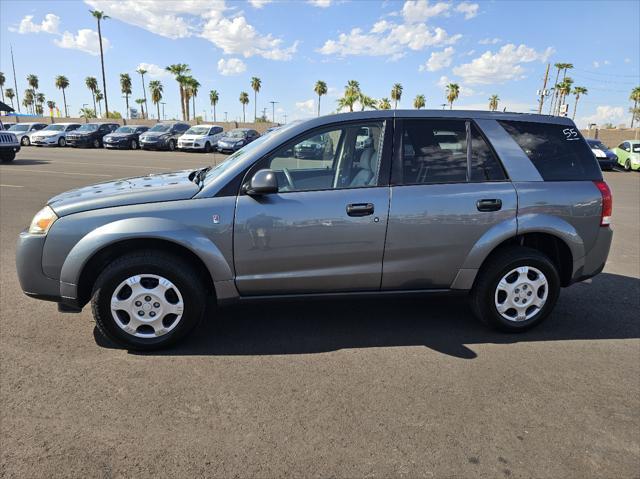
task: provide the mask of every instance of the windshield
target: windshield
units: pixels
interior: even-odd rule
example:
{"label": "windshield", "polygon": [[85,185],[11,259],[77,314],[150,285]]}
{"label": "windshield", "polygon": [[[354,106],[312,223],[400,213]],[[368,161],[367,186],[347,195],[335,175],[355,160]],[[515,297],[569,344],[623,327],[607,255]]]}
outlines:
{"label": "windshield", "polygon": [[11,127],[10,127],[8,131],[17,131],[19,132],[28,130],[29,126],[28,124],[18,124]]}
{"label": "windshield", "polygon": [[114,133],[123,133],[127,134],[136,132],[135,131],[135,128],[133,127],[126,126],[122,126],[118,128],[117,128]]}
{"label": "windshield", "polygon": [[229,138],[244,138],[246,134],[245,131],[241,130],[233,130],[224,135]]}
{"label": "windshield", "polygon": [[65,129],[65,125],[56,124],[52,124],[44,128],[43,131],[64,131]]}
{"label": "windshield", "polygon": [[166,132],[170,131],[171,127],[170,125],[162,124],[158,124],[147,131],[152,132]]}
{"label": "windshield", "polygon": [[188,129],[185,134],[192,135],[207,135],[209,131],[209,127],[196,126]]}
{"label": "windshield", "polygon": [[234,153],[228,157],[221,163],[211,168],[208,172],[204,180],[205,185],[212,181],[244,157],[254,149],[262,144],[269,137],[265,136],[262,136]]}
{"label": "windshield", "polygon": [[605,145],[601,142],[599,141],[589,140],[588,142],[591,148],[594,149],[594,148],[603,150],[607,149]]}
{"label": "windshield", "polygon": [[98,125],[96,124],[84,124],[75,131],[81,132],[94,131],[95,131],[98,129]]}

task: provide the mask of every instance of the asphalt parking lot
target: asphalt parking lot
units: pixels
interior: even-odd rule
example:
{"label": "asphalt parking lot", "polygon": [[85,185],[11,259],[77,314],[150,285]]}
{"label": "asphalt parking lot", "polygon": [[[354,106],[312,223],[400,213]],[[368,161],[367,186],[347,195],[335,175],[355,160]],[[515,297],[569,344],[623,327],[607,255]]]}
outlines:
{"label": "asphalt parking lot", "polygon": [[15,238],[50,196],[75,187],[119,177],[202,166],[222,160],[222,156],[190,153],[56,149],[23,148],[13,164],[0,166],[0,333],[1,477],[468,477],[605,478],[640,477],[640,173],[607,172],[605,176],[614,193],[614,243],[605,272],[589,282],[564,289],[554,314],[538,329],[517,337],[491,332],[476,322],[460,299],[339,301],[232,307],[216,311],[192,337],[175,349],[154,354],[135,354],[96,343],[90,310],[72,316],[58,313],[54,304],[32,300],[21,294],[14,268]]}

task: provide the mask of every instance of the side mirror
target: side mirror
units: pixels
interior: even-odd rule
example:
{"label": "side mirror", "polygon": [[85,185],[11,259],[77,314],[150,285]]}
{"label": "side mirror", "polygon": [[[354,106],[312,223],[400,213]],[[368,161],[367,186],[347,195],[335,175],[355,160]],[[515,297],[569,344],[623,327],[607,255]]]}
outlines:
{"label": "side mirror", "polygon": [[263,195],[277,193],[278,191],[278,184],[276,175],[274,171],[269,169],[264,169],[258,171],[254,174],[245,190],[248,195],[253,196]]}

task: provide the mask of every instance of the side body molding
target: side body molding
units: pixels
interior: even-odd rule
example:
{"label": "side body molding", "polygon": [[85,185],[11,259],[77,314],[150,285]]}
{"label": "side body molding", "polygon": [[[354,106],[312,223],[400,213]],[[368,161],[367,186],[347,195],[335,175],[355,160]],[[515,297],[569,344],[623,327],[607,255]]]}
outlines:
{"label": "side body molding", "polygon": [[128,219],[121,219],[101,226],[91,231],[75,244],[64,261],[60,275],[61,295],[68,298],[77,298],[77,287],[81,272],[91,257],[106,247],[121,241],[139,238],[150,239],[156,239],[173,242],[188,249],[202,260],[209,272],[214,283],[218,281],[228,281],[233,279],[233,272],[231,267],[218,247],[208,238],[196,229],[190,228],[174,220],[154,217],[137,217]]}

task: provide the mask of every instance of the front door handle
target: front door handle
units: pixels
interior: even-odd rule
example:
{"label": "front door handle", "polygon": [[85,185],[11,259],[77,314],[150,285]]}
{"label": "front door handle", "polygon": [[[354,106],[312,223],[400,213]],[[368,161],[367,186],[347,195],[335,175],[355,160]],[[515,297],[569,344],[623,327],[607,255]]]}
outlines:
{"label": "front door handle", "polygon": [[502,206],[502,201],[499,199],[482,199],[477,201],[476,206],[477,204],[477,210],[483,212],[499,211]]}
{"label": "front door handle", "polygon": [[355,217],[359,217],[371,215],[374,213],[374,205],[371,203],[356,203],[354,204],[350,204],[346,206],[346,211],[349,216]]}

